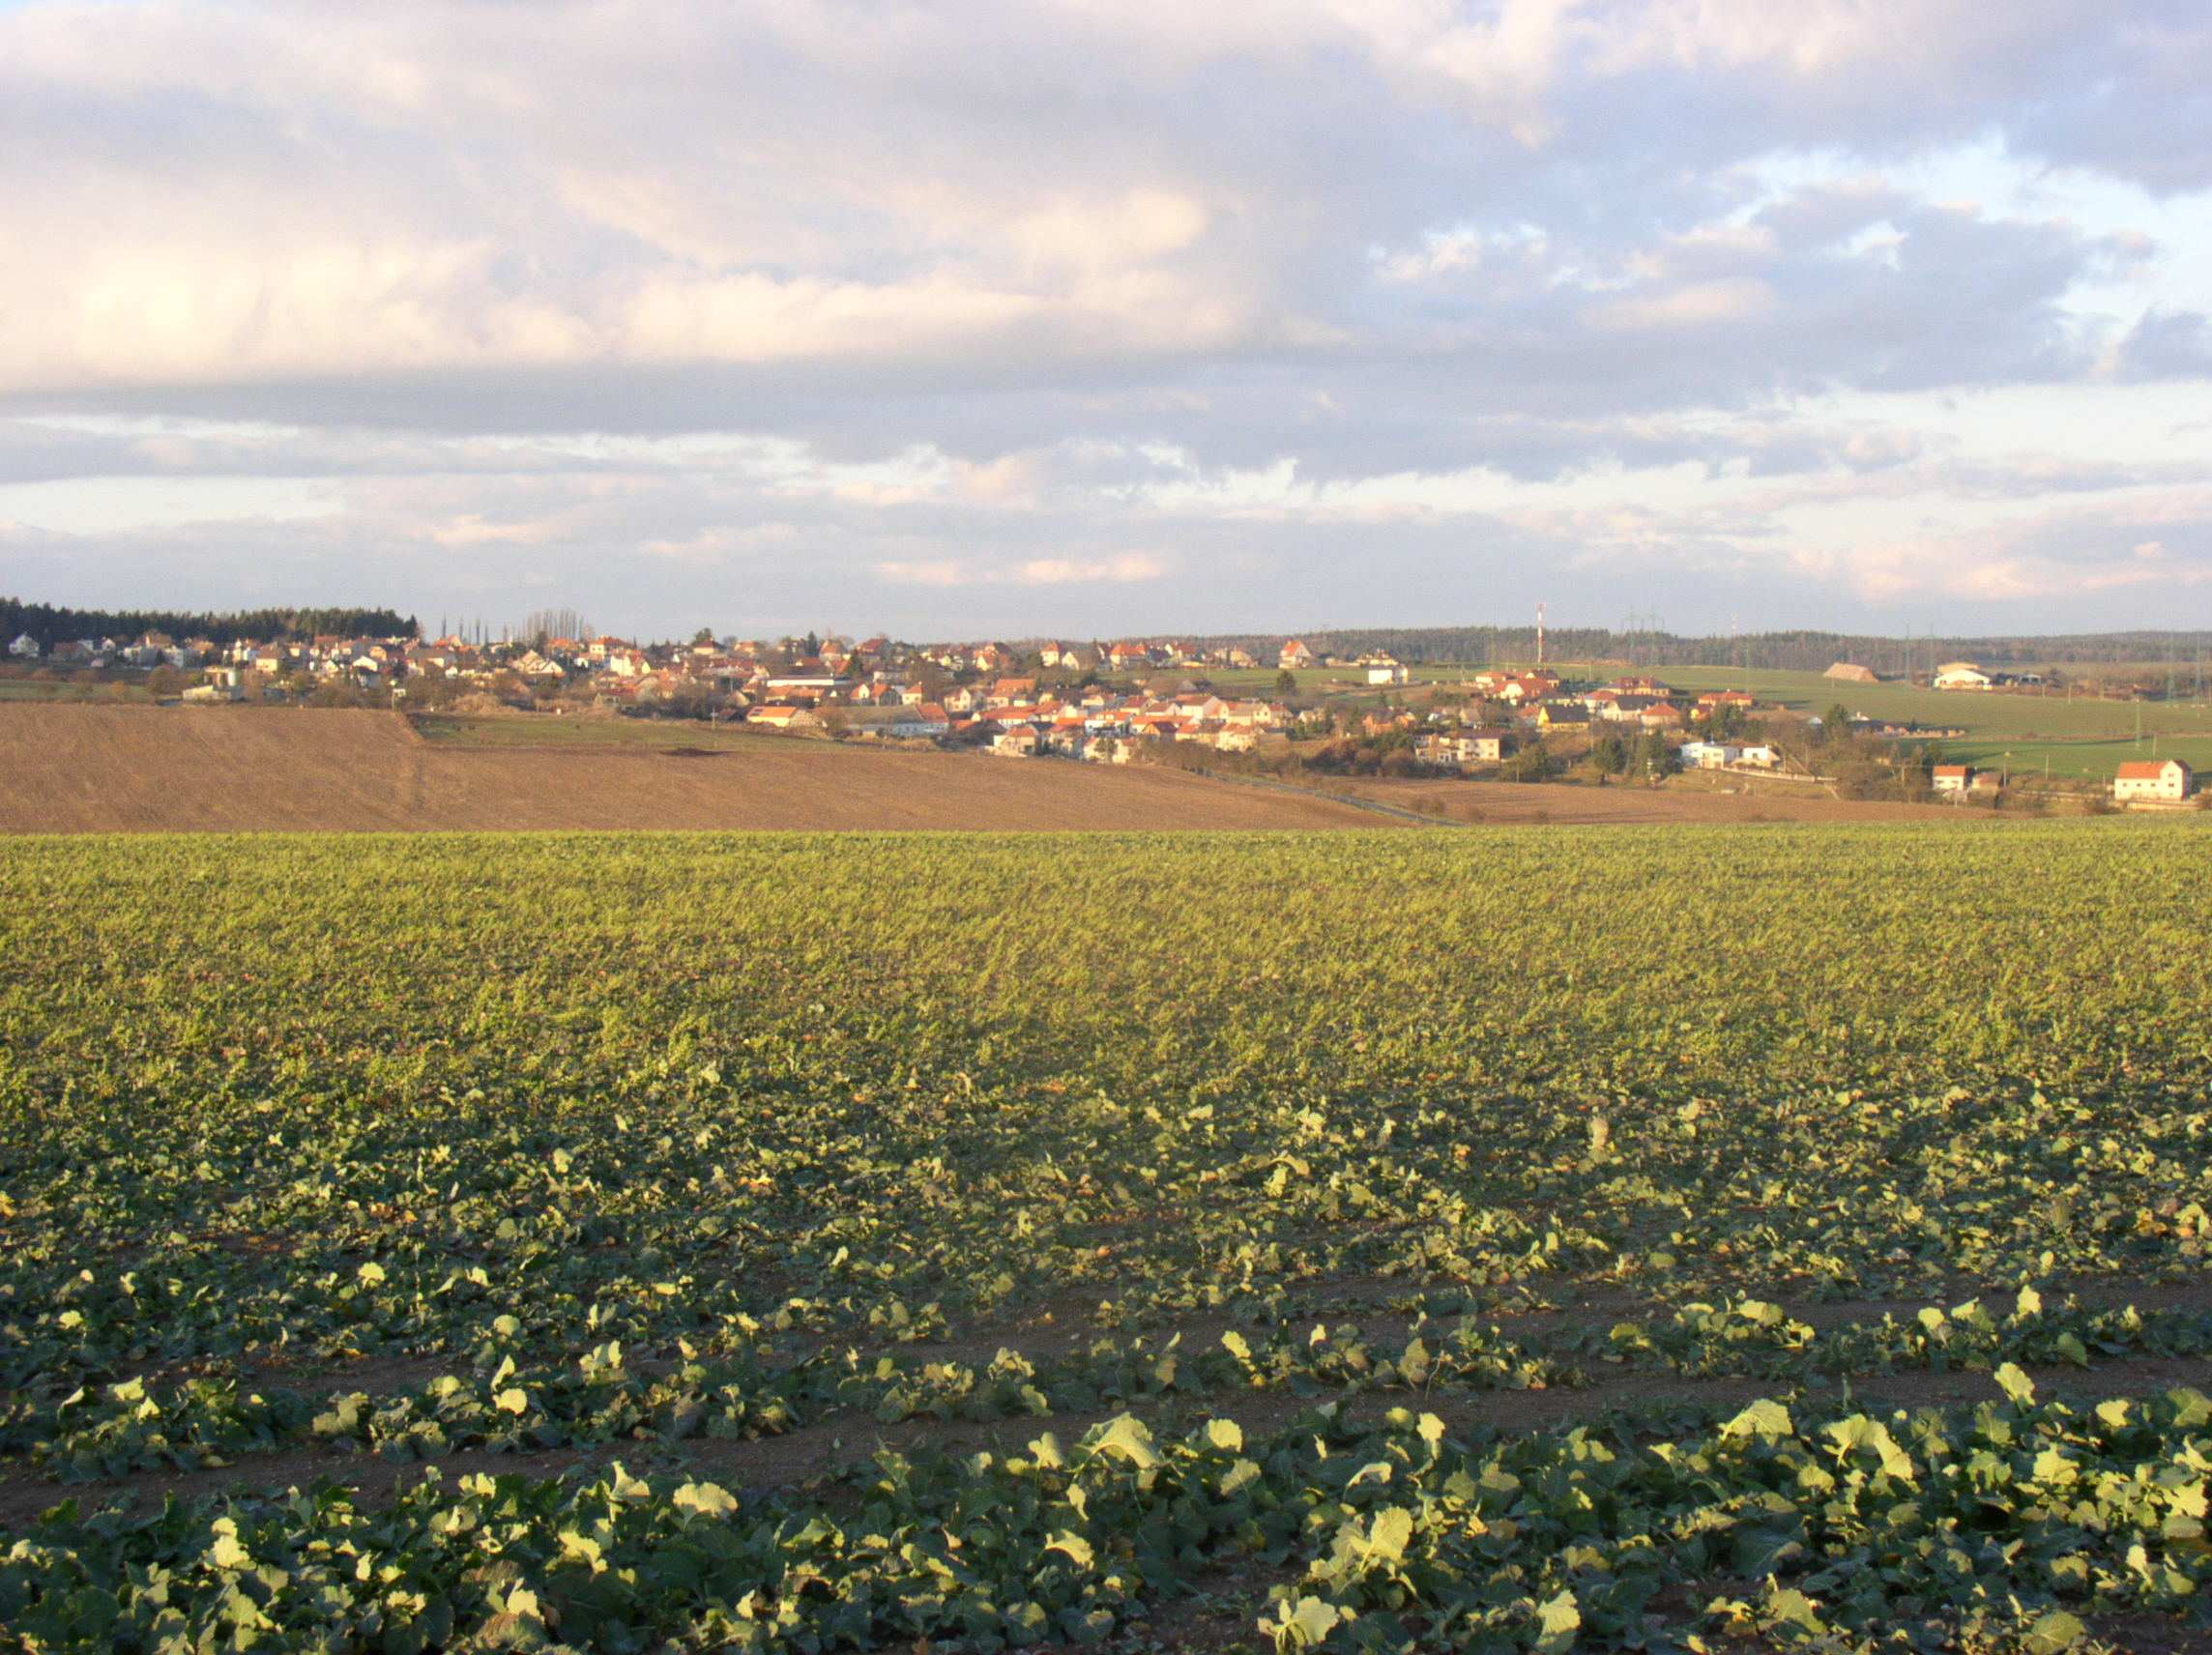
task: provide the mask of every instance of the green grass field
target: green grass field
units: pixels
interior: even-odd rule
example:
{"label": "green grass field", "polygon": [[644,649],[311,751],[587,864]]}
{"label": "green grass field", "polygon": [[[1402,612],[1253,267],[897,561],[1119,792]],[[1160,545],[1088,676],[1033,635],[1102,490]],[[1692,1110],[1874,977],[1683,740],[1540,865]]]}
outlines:
{"label": "green grass field", "polygon": [[1761,700],[1817,714],[1835,703],[1878,719],[1965,728],[1976,740],[2110,737],[2134,734],[2139,710],[2143,731],[2212,737],[2212,705],[2186,702],[2139,704],[2059,692],[1945,692],[1899,683],[1855,684],[1829,680],[1818,673],[1736,672],[1723,668],[1669,668],[1652,675],[1693,693],[1721,688],[1745,688]]}
{"label": "green grass field", "polygon": [[[1836,703],[1881,720],[1966,729],[1975,742],[2132,739],[2139,716],[2147,757],[2149,734],[2212,739],[2212,704],[2188,701],[2137,703],[2075,694],[1941,692],[1898,682],[1856,684],[1829,680],[1819,673],[1742,670],[1719,666],[1629,669],[1618,663],[1560,662],[1554,668],[1572,677],[1602,681],[1639,670],[1691,695],[1716,689],[1747,689],[1761,702],[1805,713],[1821,713]],[[1206,676],[1218,687],[1250,694],[1271,691],[1277,675],[1272,670],[1213,670]],[[1367,692],[1351,669],[1309,669],[1296,674],[1301,693],[1314,694],[1333,687]],[[1479,669],[1470,665],[1443,664],[1411,668],[1414,682],[1458,683]]]}
{"label": "green grass field", "polygon": [[2212,771],[2212,736],[2146,736],[2141,739],[2073,739],[2046,741],[1989,738],[1949,740],[1939,744],[1944,760],[2004,769],[2026,782],[2046,773],[2054,780],[2110,780],[2123,761],[2179,757],[2200,774]]}
{"label": "green grass field", "polygon": [[[1765,704],[1816,715],[1838,704],[1880,720],[1967,731],[1940,742],[1943,758],[2071,781],[2108,779],[2123,760],[2177,756],[2200,770],[2212,767],[2212,705],[2188,701],[2134,703],[2085,695],[1940,692],[1901,683],[1853,684],[1825,679],[1823,675],[1711,667],[1649,668],[1648,675],[1691,695],[1713,689],[1746,689]],[[1574,678],[1607,680],[1633,670],[1616,663],[1560,662],[1555,668]],[[1452,665],[1413,669],[1416,682],[1459,682],[1475,668]],[[1300,675],[1302,692],[1322,692],[1350,672],[1325,670]],[[1230,675],[1270,682],[1271,674]]]}
{"label": "green grass field", "polygon": [[[1294,671],[1300,695],[1310,696],[1334,691],[1381,696],[1390,687],[1366,685],[1357,668],[1299,668]],[[1194,669],[1191,677],[1202,677],[1223,694],[1271,696],[1276,692],[1280,669],[1208,668],[1201,672]],[[1449,664],[1408,667],[1412,683],[1456,683],[1477,669]]]}
{"label": "green grass field", "polygon": [[2054,780],[2109,779],[2122,761],[2159,757],[2177,757],[2200,769],[2212,765],[2212,706],[2192,702],[2138,703],[2062,694],[1942,692],[1897,683],[1853,684],[1828,680],[1818,674],[1734,673],[1719,668],[1681,668],[1655,675],[1686,690],[1746,688],[1762,701],[1816,714],[1837,704],[1878,719],[1964,729],[1969,734],[1939,743],[1945,760],[2007,769],[2018,776],[2048,774]]}
{"label": "green grass field", "polygon": [[2205,1282],[2212,866],[2183,824],[2115,820],[1921,827],[1190,836],[504,836],[16,839],[0,846],[0,1622],[25,1649],[958,1648],[1265,1649],[2122,1648],[2183,1629],[2212,1576],[2201,1522],[2212,1452],[2212,1285]]}

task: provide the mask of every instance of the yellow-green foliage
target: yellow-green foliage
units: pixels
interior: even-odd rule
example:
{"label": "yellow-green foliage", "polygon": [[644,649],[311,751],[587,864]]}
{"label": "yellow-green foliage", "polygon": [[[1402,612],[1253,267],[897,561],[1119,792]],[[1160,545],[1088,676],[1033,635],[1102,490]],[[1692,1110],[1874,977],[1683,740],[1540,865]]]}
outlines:
{"label": "yellow-green foliage", "polygon": [[[2212,1006],[2202,941],[2212,866],[2188,824],[2090,821],[1981,828],[1656,828],[1312,836],[209,838],[8,841],[0,864],[0,1476],[80,1478],[315,1440],[391,1456],[776,1434],[820,1418],[1004,1418],[1265,1393],[1312,1403],[1571,1384],[1601,1363],[1766,1377],[2212,1349],[2199,1323],[2044,1309],[2028,1283],[2195,1278],[2203,1268]],[[186,1505],[142,1527],[92,1529],[72,1513],[0,1563],[0,1619],[38,1626],[43,1647],[178,1647],[260,1607],[267,1647],[425,1647],[461,1633],[649,1648],[645,1633],[734,1647],[1122,1635],[1144,1603],[1193,1572],[1255,1553],[1289,1586],[1248,1632],[1283,1645],[1551,1647],[1627,1636],[1651,1603],[1706,1631],[1787,1637],[1908,1621],[2054,1649],[2081,1636],[2071,1610],[2178,1604],[2201,1568],[2202,1399],[2079,1418],[2019,1397],[2004,1417],[1910,1427],[1795,1397],[1662,1442],[1542,1432],[1508,1449],[1406,1415],[1368,1439],[1333,1413],[1266,1442],[1222,1418],[1185,1442],[1125,1422],[1004,1464],[942,1456],[762,1503],[686,1479],[432,1490],[387,1522],[347,1505]],[[1418,1315],[1635,1294],[1646,1308],[1552,1342],[1438,1319],[1373,1340],[1314,1324],[1346,1285]],[[1890,1295],[1957,1307],[1834,1341],[1770,1301]],[[426,1372],[311,1396],[253,1379],[272,1357],[331,1368],[404,1351]],[[1097,1344],[1024,1355],[1011,1329],[1047,1307]],[[413,1608],[363,1595],[357,1555],[412,1580]],[[1179,1349],[1171,1330],[1203,1315],[1216,1332]],[[946,1534],[996,1535],[947,1562]]]}

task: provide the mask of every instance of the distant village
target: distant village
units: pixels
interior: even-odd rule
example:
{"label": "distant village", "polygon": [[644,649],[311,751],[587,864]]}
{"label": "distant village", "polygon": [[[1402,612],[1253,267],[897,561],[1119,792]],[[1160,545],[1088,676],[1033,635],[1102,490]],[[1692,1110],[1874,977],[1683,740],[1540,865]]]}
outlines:
{"label": "distant village", "polygon": [[[620,638],[319,637],[222,642],[149,631],[133,637],[63,641],[46,648],[26,632],[7,645],[15,666],[142,671],[183,705],[265,701],[485,712],[515,709],[708,719],[767,731],[848,740],[968,747],[1017,760],[1049,757],[1111,765],[1209,752],[1265,759],[1315,741],[1303,762],[1395,775],[1499,773],[1540,780],[1536,766],[1514,769],[1517,755],[1547,748],[1587,759],[1601,778],[1695,770],[1811,777],[1786,742],[1765,738],[1753,695],[1729,689],[1689,695],[1646,675],[1576,682],[1548,668],[1470,671],[1453,682],[1423,684],[1425,706],[1390,693],[1412,685],[1410,667],[1385,653],[1336,656],[1290,637],[1266,653],[1157,640],[908,645],[888,639],[811,635],[768,641],[712,637],[642,646]],[[2197,783],[2186,763],[2170,759],[2122,764],[2110,789],[2119,803],[2171,804],[2194,798]],[[1934,670],[1932,687],[1967,693],[2035,685],[2039,679],[1955,660]],[[1924,781],[1935,796],[1970,798],[1999,786],[1996,773],[1936,762]],[[1906,728],[1854,717],[1848,735],[1906,741],[1964,732]],[[1838,661],[1825,676],[1842,683],[1878,682],[1870,668]],[[1295,675],[1326,668],[1332,694],[1301,695]],[[1790,717],[1789,729],[1819,728],[1821,719]]]}
{"label": "distant village", "polygon": [[[1203,650],[1174,642],[1046,643],[1027,651],[997,643],[903,646],[885,638],[711,639],[642,647],[611,636],[473,643],[454,636],[433,639],[316,638],[301,642],[214,642],[149,633],[134,639],[57,644],[44,657],[56,666],[164,668],[192,677],[177,693],[186,704],[311,696],[332,686],[401,707],[433,708],[472,697],[534,705],[549,695],[629,711],[702,715],[771,730],[961,743],[1013,758],[1058,755],[1093,762],[1128,762],[1143,741],[1193,743],[1224,752],[1247,752],[1334,724],[1335,710],[1283,696],[1216,692],[1207,675],[1339,668],[1349,684],[1384,689],[1410,684],[1410,669],[1383,653],[1337,658],[1290,638],[1266,662],[1241,648]],[[1722,692],[1687,699],[1643,677],[1570,691],[1557,672],[1475,672],[1470,712],[1378,711],[1356,719],[1354,735],[1407,734],[1416,762],[1440,769],[1501,764],[1528,735],[1614,725],[1634,732],[1681,733],[1715,711],[1752,706],[1749,695]],[[1778,767],[1773,748],[1684,740],[1677,745],[1685,764]],[[9,649],[17,660],[41,658],[37,640],[21,636]],[[1160,675],[1185,675],[1172,689],[1157,686]]]}

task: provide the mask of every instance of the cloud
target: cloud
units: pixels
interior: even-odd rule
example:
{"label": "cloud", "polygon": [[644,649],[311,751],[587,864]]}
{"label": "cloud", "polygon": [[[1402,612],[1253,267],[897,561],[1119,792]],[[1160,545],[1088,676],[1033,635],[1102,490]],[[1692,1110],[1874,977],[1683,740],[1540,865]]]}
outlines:
{"label": "cloud", "polygon": [[2167,311],[2154,308],[2143,315],[2112,350],[2110,371],[2117,377],[2129,380],[2170,378],[2212,379],[2212,318],[2199,311]]}
{"label": "cloud", "polygon": [[[620,0],[546,0],[524,31],[503,6],[39,1],[0,11],[0,513],[38,524],[9,543],[12,583],[214,602],[284,579],[403,582],[433,600],[536,582],[569,590],[609,623],[680,624],[691,601],[833,622],[836,602],[876,603],[881,624],[1079,623],[1060,602],[1171,626],[1279,605],[1288,625],[1386,603],[1391,615],[1460,615],[1569,568],[1608,606],[1625,580],[1733,610],[1762,593],[1776,620],[1908,587],[1936,547],[1983,571],[1957,597],[2071,614],[2081,591],[2195,601],[2191,535],[2138,527],[2168,555],[2106,566],[2145,493],[2204,479],[2173,410],[2211,374],[2212,27],[2195,5],[1824,0],[959,0],[946,6],[669,8]],[[237,500],[225,522],[99,513],[97,499],[186,498]],[[321,515],[256,527],[262,505],[304,499]]]}
{"label": "cloud", "polygon": [[553,522],[489,522],[478,513],[467,513],[427,527],[428,537],[440,546],[456,549],[495,545],[539,545],[554,537],[558,528]]}
{"label": "cloud", "polygon": [[1769,315],[1778,307],[1776,294],[1766,282],[1749,276],[1686,284],[1660,294],[1615,300],[1591,307],[1587,314],[1590,325],[1604,332],[1630,332],[1681,328],[1709,328]]}
{"label": "cloud", "polygon": [[875,565],[877,574],[893,583],[951,588],[1008,583],[1022,586],[1048,587],[1108,583],[1121,584],[1154,581],[1171,573],[1172,561],[1154,553],[1128,550],[1092,558],[1034,558],[998,566],[962,559],[888,560]]}

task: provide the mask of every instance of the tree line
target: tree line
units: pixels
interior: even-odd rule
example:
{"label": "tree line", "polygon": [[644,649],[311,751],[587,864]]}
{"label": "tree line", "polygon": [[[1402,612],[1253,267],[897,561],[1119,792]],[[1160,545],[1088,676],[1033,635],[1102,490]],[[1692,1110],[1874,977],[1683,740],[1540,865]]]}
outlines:
{"label": "tree line", "polygon": [[[2051,636],[1998,634],[1904,637],[1804,629],[1727,635],[1686,635],[1655,630],[1558,626],[1546,628],[1544,651],[1547,661],[1608,660],[1642,667],[1737,665],[1750,670],[1820,671],[1841,660],[1861,663],[1887,677],[1927,672],[1943,662],[1964,657],[1987,664],[2193,662],[2212,649],[2206,634],[2145,630]],[[1379,651],[1410,663],[1528,663],[1536,653],[1534,625],[1422,627],[1321,628],[1298,634],[1315,652],[1349,656]],[[1200,640],[1202,648],[1242,647],[1271,661],[1282,633],[1224,635]]]}
{"label": "tree line", "polygon": [[78,609],[0,597],[0,643],[27,633],[46,649],[65,641],[109,637],[127,641],[153,630],[179,638],[206,638],[219,646],[243,639],[256,641],[298,640],[319,635],[388,637],[419,637],[418,622],[392,609],[343,606],[261,609],[216,613],[177,611]]}

